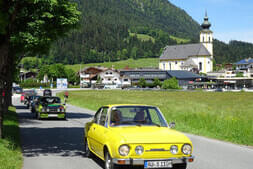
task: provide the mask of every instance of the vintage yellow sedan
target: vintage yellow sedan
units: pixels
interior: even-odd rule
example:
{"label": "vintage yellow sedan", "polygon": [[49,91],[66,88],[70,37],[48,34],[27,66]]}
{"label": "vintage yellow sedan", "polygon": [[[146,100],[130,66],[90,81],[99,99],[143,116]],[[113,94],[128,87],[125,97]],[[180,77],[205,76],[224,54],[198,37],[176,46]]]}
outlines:
{"label": "vintage yellow sedan", "polygon": [[144,105],[124,105],[112,105],[102,106],[96,113],[93,120],[85,125],[84,141],[85,149],[85,154],[88,158],[92,154],[94,154],[101,159],[105,161],[105,169],[113,169],[117,168],[121,165],[140,165],[146,168],[162,168],[185,169],[188,162],[193,162],[194,158],[192,155],[192,143],[188,137],[181,133],[172,129],[173,123],[168,124],[161,112],[157,107]]}

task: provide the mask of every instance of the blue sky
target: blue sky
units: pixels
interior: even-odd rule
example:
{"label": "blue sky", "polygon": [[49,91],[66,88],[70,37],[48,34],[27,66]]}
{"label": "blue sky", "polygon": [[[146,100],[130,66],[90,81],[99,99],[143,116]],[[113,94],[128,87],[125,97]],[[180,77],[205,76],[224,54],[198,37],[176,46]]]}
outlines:
{"label": "blue sky", "polygon": [[253,0],[168,0],[173,4],[184,10],[196,21],[200,24],[203,22],[203,18],[205,14],[205,10],[207,10],[208,16],[210,21],[212,25],[210,29],[214,32],[214,38],[222,41],[227,43],[231,40],[237,40],[249,42],[253,43]]}

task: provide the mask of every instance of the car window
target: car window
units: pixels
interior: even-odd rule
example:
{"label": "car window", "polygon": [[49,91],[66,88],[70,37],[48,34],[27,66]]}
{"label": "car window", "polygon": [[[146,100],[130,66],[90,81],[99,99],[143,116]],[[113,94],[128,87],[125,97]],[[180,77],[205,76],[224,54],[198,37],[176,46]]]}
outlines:
{"label": "car window", "polygon": [[98,124],[101,112],[102,108],[100,108],[95,114],[94,119],[94,123],[97,123]]}
{"label": "car window", "polygon": [[158,109],[154,107],[146,106],[117,106],[119,107],[114,107],[111,109],[110,116],[110,126],[119,126],[125,125],[123,126],[132,125],[151,125],[167,127],[166,121],[163,117]]}
{"label": "car window", "polygon": [[99,124],[103,126],[107,126],[106,122],[107,120],[107,114],[108,108],[107,107],[103,107],[101,113],[100,117]]}

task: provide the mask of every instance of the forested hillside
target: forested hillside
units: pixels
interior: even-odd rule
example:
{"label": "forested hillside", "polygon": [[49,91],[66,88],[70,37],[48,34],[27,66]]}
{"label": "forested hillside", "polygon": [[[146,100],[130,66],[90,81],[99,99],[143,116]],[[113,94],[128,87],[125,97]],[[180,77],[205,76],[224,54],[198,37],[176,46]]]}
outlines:
{"label": "forested hillside", "polygon": [[[124,60],[131,58],[134,59],[144,58],[159,57],[162,50],[167,45],[182,43],[192,43],[199,42],[199,37],[200,25],[189,16],[185,11],[178,8],[172,4],[167,0],[75,0],[82,14],[79,28],[70,34],[68,38],[57,41],[53,47],[49,55],[42,57],[49,63],[62,63],[66,64],[93,63]],[[242,58],[253,57],[253,45],[248,43],[233,41],[228,44],[215,40],[214,43],[214,56],[216,63],[235,62]]]}
{"label": "forested hillside", "polygon": [[244,42],[240,41],[231,41],[227,44],[217,40],[214,40],[214,56],[216,63],[234,63],[241,60],[245,58],[249,58],[249,57],[253,58],[253,44],[251,43]]}
{"label": "forested hillside", "polygon": [[[116,61],[131,58],[135,59],[149,57],[159,57],[162,48],[169,44],[176,44],[175,36],[182,39],[190,39],[190,41],[197,41],[200,29],[200,25],[182,10],[176,7],[166,0],[75,0],[78,4],[79,8],[82,12],[82,17],[79,30],[71,34],[68,38],[58,41],[47,58],[53,63],[56,62],[60,62],[68,64],[73,64],[82,62],[89,63],[93,62]],[[151,38],[142,39],[143,35]]]}

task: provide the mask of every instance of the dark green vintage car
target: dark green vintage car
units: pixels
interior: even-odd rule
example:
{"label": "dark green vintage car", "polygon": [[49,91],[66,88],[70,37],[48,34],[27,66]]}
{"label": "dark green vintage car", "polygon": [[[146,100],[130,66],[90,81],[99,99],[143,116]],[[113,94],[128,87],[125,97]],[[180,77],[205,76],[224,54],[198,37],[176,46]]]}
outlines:
{"label": "dark green vintage car", "polygon": [[66,106],[63,104],[61,104],[61,99],[58,97],[40,97],[37,103],[36,104],[35,109],[36,117],[37,119],[52,118],[66,119]]}

